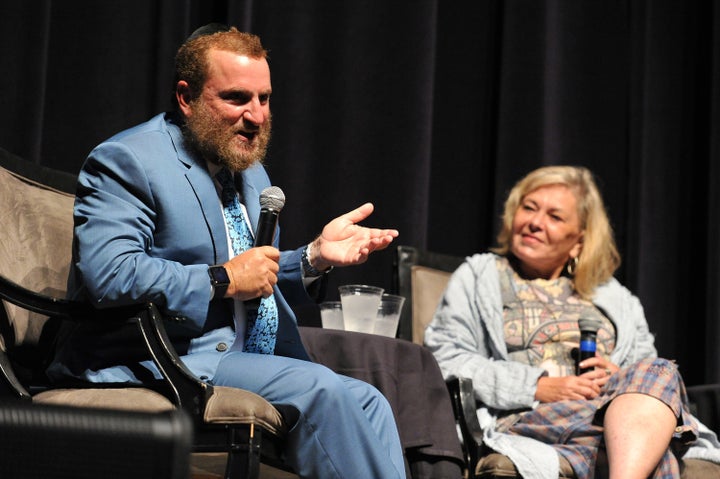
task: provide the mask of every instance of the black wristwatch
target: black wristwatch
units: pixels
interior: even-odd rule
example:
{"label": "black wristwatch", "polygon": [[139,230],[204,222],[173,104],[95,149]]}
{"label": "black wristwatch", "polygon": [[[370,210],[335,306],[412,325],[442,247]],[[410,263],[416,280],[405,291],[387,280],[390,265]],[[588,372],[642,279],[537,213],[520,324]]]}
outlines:
{"label": "black wristwatch", "polygon": [[224,266],[220,265],[216,265],[214,266],[210,266],[208,270],[213,293],[212,295],[212,299],[223,298],[230,284],[230,279]]}

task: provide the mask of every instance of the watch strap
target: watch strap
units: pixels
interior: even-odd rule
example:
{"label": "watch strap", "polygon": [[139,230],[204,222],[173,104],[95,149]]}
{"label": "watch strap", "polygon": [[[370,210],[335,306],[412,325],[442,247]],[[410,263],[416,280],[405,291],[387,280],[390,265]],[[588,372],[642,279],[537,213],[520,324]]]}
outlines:
{"label": "watch strap", "polygon": [[227,271],[223,265],[214,265],[209,267],[208,273],[210,278],[210,282],[212,287],[212,299],[223,298],[230,284],[230,280]]}

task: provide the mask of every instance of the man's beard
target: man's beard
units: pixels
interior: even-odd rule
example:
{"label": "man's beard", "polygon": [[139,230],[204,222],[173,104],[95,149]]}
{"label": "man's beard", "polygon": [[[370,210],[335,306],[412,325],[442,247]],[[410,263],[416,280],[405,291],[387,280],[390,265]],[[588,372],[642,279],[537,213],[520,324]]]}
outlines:
{"label": "man's beard", "polygon": [[229,126],[215,115],[205,104],[202,100],[195,100],[193,107],[193,115],[185,120],[184,136],[190,143],[205,159],[226,167],[235,172],[241,172],[256,163],[262,163],[266,154],[271,135],[271,114],[266,120],[256,131],[251,143],[239,142],[236,137],[238,126]]}

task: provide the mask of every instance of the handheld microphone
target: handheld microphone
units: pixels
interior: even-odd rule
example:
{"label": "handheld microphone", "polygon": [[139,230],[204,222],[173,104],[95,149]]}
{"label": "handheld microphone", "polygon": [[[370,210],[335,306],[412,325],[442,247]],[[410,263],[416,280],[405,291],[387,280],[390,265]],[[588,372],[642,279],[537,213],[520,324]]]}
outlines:
{"label": "handheld microphone", "polygon": [[285,195],[279,187],[271,186],[264,189],[261,193],[259,199],[261,210],[259,217],[255,238],[254,246],[267,246],[272,245],[278,221],[279,214],[285,203]]}
{"label": "handheld microphone", "polygon": [[[271,186],[264,189],[261,193],[259,199],[261,210],[258,221],[255,237],[254,246],[272,246],[280,212],[285,205],[285,195],[279,187]],[[260,298],[255,298],[245,302],[247,308],[257,309],[260,304]]]}
{"label": "handheld microphone", "polygon": [[580,345],[577,357],[576,358],[576,375],[580,375],[594,369],[594,367],[588,368],[580,368],[579,363],[584,360],[595,356],[597,348],[596,342],[597,336],[597,332],[600,326],[600,322],[593,319],[579,319],[578,323],[580,331]]}

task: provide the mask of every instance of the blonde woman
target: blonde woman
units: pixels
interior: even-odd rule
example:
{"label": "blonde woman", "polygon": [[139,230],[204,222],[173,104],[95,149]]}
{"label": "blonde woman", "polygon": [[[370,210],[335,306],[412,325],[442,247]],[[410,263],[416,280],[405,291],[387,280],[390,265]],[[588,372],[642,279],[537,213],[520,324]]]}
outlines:
{"label": "blonde woman", "polygon": [[[516,184],[506,200],[498,246],[491,252],[470,257],[453,275],[424,339],[433,352],[445,376],[472,378],[487,446],[510,457],[525,479],[558,479],[559,456],[568,461],[579,479],[594,477],[598,451],[606,452],[611,478],[679,478],[681,457],[700,457],[720,462],[720,448],[716,436],[689,414],[684,384],[673,362],[658,358],[640,301],[612,277],[620,262],[605,208],[592,174],[585,167],[553,166],[534,170]],[[579,365],[590,370],[577,376],[574,353],[580,337],[578,319],[594,319],[599,325],[596,356],[585,360]]]}

